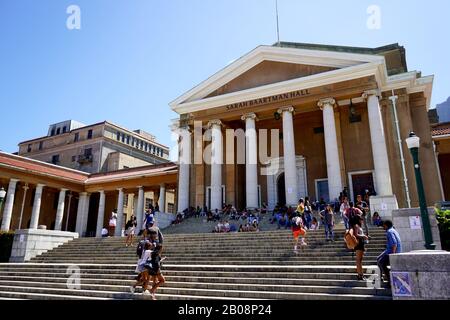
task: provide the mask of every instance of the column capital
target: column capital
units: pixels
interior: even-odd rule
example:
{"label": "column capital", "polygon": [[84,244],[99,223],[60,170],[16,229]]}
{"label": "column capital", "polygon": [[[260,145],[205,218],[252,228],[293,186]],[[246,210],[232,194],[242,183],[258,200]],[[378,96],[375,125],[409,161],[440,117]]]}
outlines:
{"label": "column capital", "polygon": [[105,191],[103,190],[97,191],[101,194],[105,194]]}
{"label": "column capital", "polygon": [[166,185],[165,183],[161,183],[160,186],[160,187],[164,187],[165,189]]}
{"label": "column capital", "polygon": [[66,192],[70,189],[61,188],[60,191],[61,192]]}
{"label": "column capital", "polygon": [[378,89],[374,89],[372,90],[368,90],[363,92],[362,97],[365,101],[366,100],[370,97],[368,96],[377,96],[379,99],[381,96],[381,91]]}
{"label": "column capital", "polygon": [[247,119],[258,120],[257,117],[258,116],[254,113],[246,113],[248,114],[244,114],[241,118],[242,121],[246,121]]}
{"label": "column capital", "polygon": [[207,127],[210,128],[214,126],[215,125],[217,125],[222,126],[223,124],[221,120],[217,119],[216,120],[212,120],[208,122]]}
{"label": "column capital", "polygon": [[20,182],[20,180],[15,178],[11,178],[9,181],[10,183],[13,182],[11,183],[16,183]]}
{"label": "column capital", "polygon": [[88,195],[88,193],[86,192],[82,192],[78,194],[81,196],[85,196],[84,197]]}
{"label": "column capital", "polygon": [[36,189],[41,188],[41,189],[45,187],[47,185],[41,184],[37,184],[36,187]]}
{"label": "column capital", "polygon": [[285,112],[287,112],[294,113],[295,111],[294,107],[292,106],[284,106],[286,107],[282,107],[277,110],[277,113],[281,114]]}
{"label": "column capital", "polygon": [[123,192],[124,188],[117,188],[117,191],[122,192]]}
{"label": "column capital", "polygon": [[330,97],[331,98],[324,98],[319,100],[317,104],[320,109],[323,110],[324,107],[327,106],[332,106],[334,108],[336,105],[336,101],[335,99]]}

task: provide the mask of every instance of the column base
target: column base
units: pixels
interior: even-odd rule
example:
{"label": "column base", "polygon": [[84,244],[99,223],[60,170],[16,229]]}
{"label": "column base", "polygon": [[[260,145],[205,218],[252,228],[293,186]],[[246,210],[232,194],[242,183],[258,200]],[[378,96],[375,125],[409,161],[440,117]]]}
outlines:
{"label": "column base", "polygon": [[392,220],[392,214],[393,210],[397,210],[399,207],[398,208],[398,203],[395,195],[389,195],[387,196],[374,196],[370,197],[370,206],[371,214],[372,216],[374,212],[378,212],[380,216],[383,220],[388,219]]}

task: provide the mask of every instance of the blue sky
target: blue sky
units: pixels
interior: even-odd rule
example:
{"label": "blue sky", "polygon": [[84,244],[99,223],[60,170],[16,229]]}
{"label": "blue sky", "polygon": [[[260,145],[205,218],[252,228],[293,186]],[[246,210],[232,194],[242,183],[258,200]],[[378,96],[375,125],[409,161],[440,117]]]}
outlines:
{"label": "blue sky", "polygon": [[[9,152],[17,151],[17,142],[45,135],[49,124],[73,118],[86,124],[108,120],[131,129],[140,128],[155,134],[162,143],[173,146],[169,129],[170,119],[177,117],[168,107],[168,103],[237,58],[261,44],[273,44],[276,40],[274,0],[23,0],[0,0],[0,149]],[[397,42],[406,47],[409,70],[421,70],[424,75],[435,74],[435,81],[432,105],[445,101],[450,94],[450,66],[447,59],[450,49],[448,17],[450,10],[450,2],[438,0],[418,1],[398,0],[394,1],[364,0],[322,1],[279,0],[281,40],[287,41],[374,47]],[[81,30],[66,29],[67,7],[72,4],[78,5],[81,10]],[[381,30],[367,29],[367,8],[374,4],[381,8]]]}

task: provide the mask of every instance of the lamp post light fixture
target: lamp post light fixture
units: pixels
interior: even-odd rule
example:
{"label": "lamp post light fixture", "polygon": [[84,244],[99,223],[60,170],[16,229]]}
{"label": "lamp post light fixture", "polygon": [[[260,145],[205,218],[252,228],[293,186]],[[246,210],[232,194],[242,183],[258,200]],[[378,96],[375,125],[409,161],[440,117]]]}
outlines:
{"label": "lamp post light fixture", "polygon": [[425,194],[419,161],[419,156],[420,138],[412,131],[409,136],[410,137],[406,139],[406,143],[410,151],[413,158],[418,195],[420,207],[421,217],[423,227],[424,231],[425,245],[426,249],[430,250],[434,250],[436,246],[433,242],[433,240],[430,223]]}

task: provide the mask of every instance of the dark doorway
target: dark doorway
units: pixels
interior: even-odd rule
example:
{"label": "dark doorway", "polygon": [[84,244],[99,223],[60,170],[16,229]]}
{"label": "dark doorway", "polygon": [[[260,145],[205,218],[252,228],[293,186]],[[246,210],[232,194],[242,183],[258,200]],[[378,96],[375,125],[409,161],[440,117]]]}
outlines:
{"label": "dark doorway", "polygon": [[284,206],[286,203],[285,183],[285,174],[283,173],[279,175],[277,182],[278,203],[282,206]]}
{"label": "dark doorway", "polygon": [[373,177],[372,173],[368,173],[364,174],[358,174],[352,175],[353,197],[354,201],[356,201],[356,195],[360,195],[364,196],[366,190],[370,190],[368,191],[372,194],[374,194],[374,188]]}

